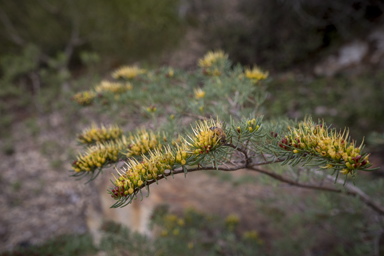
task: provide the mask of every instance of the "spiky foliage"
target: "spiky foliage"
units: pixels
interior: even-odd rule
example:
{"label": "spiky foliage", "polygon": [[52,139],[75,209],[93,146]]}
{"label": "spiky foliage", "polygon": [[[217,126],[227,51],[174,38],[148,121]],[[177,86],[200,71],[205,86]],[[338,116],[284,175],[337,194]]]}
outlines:
{"label": "spiky foliage", "polygon": [[111,125],[106,127],[102,124],[99,128],[96,124],[92,124],[92,126],[83,130],[82,133],[77,136],[79,142],[83,144],[93,144],[97,142],[104,142],[110,140],[116,140],[122,136],[122,132],[121,128],[116,125]]}
{"label": "spiky foliage", "polygon": [[[108,93],[93,100],[96,104],[111,105],[110,109],[115,113],[118,106],[124,106],[129,113],[153,119],[145,126],[151,126],[157,130],[141,129],[132,134],[110,141],[99,139],[98,135],[90,135],[92,142],[98,142],[95,147],[87,149],[84,154],[80,154],[73,166],[76,176],[91,174],[91,179],[103,169],[119,161],[125,161],[123,167],[117,169],[117,176],[111,181],[113,186],[107,191],[116,202],[112,207],[122,207],[132,202],[145,189],[149,192],[150,185],[170,176],[196,171],[207,170],[233,171],[241,169],[246,169],[260,172],[280,181],[296,186],[342,193],[340,189],[329,187],[325,188],[304,183],[308,180],[298,178],[302,169],[307,169],[308,175],[321,173],[324,177],[333,175],[336,183],[339,174],[356,179],[358,171],[370,171],[369,154],[363,152],[364,144],[358,144],[348,136],[348,130],[338,131],[326,125],[324,121],[315,122],[308,118],[301,122],[285,119],[281,120],[263,121],[261,105],[266,97],[266,88],[268,73],[255,66],[253,69],[245,69],[239,65],[232,68],[227,55],[220,51],[209,53],[199,61],[197,72],[185,72],[167,67],[155,70],[144,71],[136,67],[124,67],[114,72],[111,76],[119,80],[128,80],[132,84],[133,90],[110,89]],[[278,162],[289,166],[294,180],[284,175],[258,168],[261,165],[266,165]],[[360,192],[348,191],[348,195],[358,197],[372,208],[384,214],[384,209]],[[99,88],[100,92],[116,86],[112,83]],[[98,134],[92,128],[85,134]],[[211,118],[218,115],[221,120]],[[191,129],[186,128],[193,122]],[[194,123],[192,119],[201,119]],[[157,123],[159,117],[162,121]]]}
{"label": "spiky foliage", "polygon": [[142,130],[138,130],[136,134],[130,136],[130,142],[131,142],[128,146],[126,155],[129,157],[136,156],[140,156],[149,152],[150,151],[158,148],[161,147],[161,142],[159,139],[159,135],[155,135],[152,131],[147,131],[144,129],[140,129]]}

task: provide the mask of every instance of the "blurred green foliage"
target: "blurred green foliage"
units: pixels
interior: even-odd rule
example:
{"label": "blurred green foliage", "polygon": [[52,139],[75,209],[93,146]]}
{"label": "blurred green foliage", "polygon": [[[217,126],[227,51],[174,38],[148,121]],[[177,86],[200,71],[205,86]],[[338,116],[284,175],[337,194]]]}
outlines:
{"label": "blurred green foliage", "polygon": [[[49,113],[69,106],[64,103],[72,92],[66,92],[64,84],[70,81],[72,90],[88,88],[100,80],[100,65],[104,69],[151,56],[177,44],[183,32],[183,25],[177,13],[179,5],[177,0],[153,1],[126,1],[122,0],[102,1],[76,1],[38,0],[34,1],[0,1],[0,8],[0,127],[0,136],[9,135],[11,125],[21,111],[26,111],[28,116],[34,112]],[[118,254],[128,250],[139,255],[151,254],[156,250],[165,255],[222,255],[228,253],[246,255],[300,255],[304,252],[310,255],[372,255],[378,231],[374,229],[379,227],[370,213],[365,212],[359,203],[341,196],[332,197],[322,194],[314,200],[301,201],[287,192],[276,201],[270,199],[260,203],[260,213],[268,220],[267,228],[272,235],[267,232],[260,234],[263,244],[245,240],[239,230],[229,231],[222,217],[212,217],[196,212],[185,212],[179,217],[185,220],[189,215],[192,221],[176,228],[164,220],[169,214],[165,208],[157,210],[153,218],[153,225],[166,232],[152,240],[145,236],[133,233],[115,223],[104,224],[104,237],[99,249]],[[357,1],[352,4],[344,1],[259,1],[241,0],[236,13],[241,17],[225,20],[221,14],[225,11],[218,1],[204,1],[200,7],[212,12],[197,25],[205,28],[203,43],[210,48],[221,48],[228,51],[232,60],[246,64],[258,63],[275,70],[290,69],[326,54],[340,43],[378,23],[382,8],[373,1]],[[293,118],[302,118],[306,115],[323,118],[339,127],[350,126],[354,137],[358,137],[372,130],[384,131],[384,124],[382,118],[383,73],[371,73],[358,76],[340,76],[332,78],[305,78],[298,76],[283,76],[272,81],[267,88],[270,94],[262,110],[269,116],[276,117],[287,114]],[[189,98],[189,108],[198,115],[207,111],[218,112],[223,106],[219,104],[207,106],[202,112],[199,108],[203,100],[193,100],[193,87],[199,87],[200,77],[188,85],[189,95],[168,92],[166,97],[161,92],[179,82],[166,77],[167,69],[161,69],[155,83],[144,86],[145,80],[140,85],[141,90],[154,89],[153,98],[145,98],[141,106],[129,108],[124,114],[140,114],[147,116],[145,109],[156,101],[166,105],[170,97],[176,99],[178,111],[185,109],[185,98]],[[17,250],[3,255],[89,255],[97,252],[89,235],[81,236],[70,235],[52,239],[41,245]],[[368,178],[358,182],[369,194],[382,198],[379,191],[383,184],[378,181],[374,182]],[[224,181],[232,181],[234,185],[252,182],[256,179],[240,178],[233,180],[228,174],[220,174],[219,178]],[[218,98],[221,94],[215,87],[220,83],[213,79],[205,97]],[[34,118],[27,120],[26,125],[30,125],[30,133],[36,136],[39,132],[39,126]],[[14,149],[8,141],[2,149],[5,154],[12,154]],[[41,150],[50,152],[52,145],[46,144]],[[69,108],[68,125],[75,112]],[[278,203],[282,201],[291,202],[290,206]],[[299,205],[302,210],[294,209],[291,205]],[[66,52],[69,45],[73,48],[71,53]],[[52,162],[52,166],[58,166],[62,162]],[[230,97],[235,93],[229,93],[221,96]],[[105,98],[113,101],[111,94]],[[21,185],[15,182],[14,189]],[[180,72],[175,69],[175,77]],[[130,95],[136,100],[138,95]],[[225,87],[229,81],[223,81]],[[243,93],[243,100],[248,98]]]}
{"label": "blurred green foliage", "polygon": [[119,224],[109,221],[104,222],[101,227],[102,237],[99,247],[94,245],[89,235],[69,235],[53,238],[43,244],[17,249],[11,252],[3,252],[2,256],[35,255],[92,255],[98,252],[106,252],[110,255],[139,255],[299,255],[307,254],[314,255],[371,255],[374,251],[379,249],[375,236],[379,229],[375,219],[366,217],[367,212],[363,210],[361,203],[357,200],[331,196],[326,193],[321,193],[315,198],[309,197],[305,199],[301,196],[293,197],[288,193],[277,193],[278,198],[258,198],[259,210],[257,218],[267,220],[266,224],[256,226],[244,225],[243,221],[236,215],[232,214],[227,217],[203,213],[190,208],[179,214],[172,213],[166,205],[158,206],[152,214],[150,226],[154,236],[150,237],[134,232]]}
{"label": "blurred green foliage", "polygon": [[322,77],[313,78],[300,75],[287,74],[279,77],[271,82],[268,89],[271,93],[269,99],[265,101],[265,109],[268,116],[278,117],[285,113],[291,118],[303,119],[306,115],[311,115],[315,119],[320,118],[326,120],[330,124],[339,128],[350,127],[352,136],[355,137],[361,137],[368,134],[372,131],[384,131],[384,121],[382,118],[384,111],[384,106],[382,103],[382,97],[384,94],[384,87],[382,83],[384,77],[384,73],[373,71],[358,75],[349,75],[345,74],[330,78]]}
{"label": "blurred green foliage", "polygon": [[0,254],[2,256],[22,256],[26,255],[35,256],[47,256],[60,255],[64,256],[81,255],[94,255],[97,251],[96,247],[93,244],[92,237],[87,234],[85,235],[64,235],[52,238],[44,243],[40,245],[32,246],[31,245],[27,246],[25,245],[20,247],[13,251],[8,252],[4,252]]}
{"label": "blurred green foliage", "polygon": [[38,0],[25,2],[11,1],[0,1],[0,123],[2,127],[0,136],[9,136],[12,124],[17,120],[20,115],[40,114],[52,111],[52,105],[60,104],[56,100],[71,89],[74,76],[84,75],[91,66],[92,71],[96,73],[95,64],[100,64],[100,59],[103,58],[103,65],[98,65],[98,70],[112,66],[118,63],[147,58],[156,54],[169,47],[176,45],[183,32],[183,25],[178,15],[178,1],[174,0],[156,1],[147,0],[138,2],[118,0],[104,1],[83,1]]}
{"label": "blurred green foliage", "polygon": [[198,20],[197,25],[204,27],[205,32],[202,38],[203,43],[210,48],[215,48],[219,47],[226,50],[234,62],[251,65],[257,63],[271,70],[291,69],[293,65],[310,64],[313,59],[323,56],[331,51],[342,42],[348,40],[365,33],[381,22],[384,8],[380,1],[346,1],[340,0],[326,1],[316,0],[310,1],[288,0],[272,0],[268,1],[258,0],[241,0],[236,3],[230,2],[226,5],[217,0],[212,0],[193,5],[196,15],[203,13]]}
{"label": "blurred green foliage", "polygon": [[20,48],[32,43],[47,56],[53,56],[60,52],[66,52],[69,42],[80,49],[74,49],[75,53],[73,61],[79,60],[79,53],[85,50],[98,52],[104,59],[108,57],[124,61],[145,57],[162,50],[166,46],[174,45],[179,37],[181,23],[178,16],[178,1],[174,0],[157,1],[147,0],[137,2],[133,1],[116,0],[104,1],[97,0],[93,1],[82,1],[38,0],[25,2],[11,1],[0,1],[0,15],[3,27],[0,31],[0,54],[18,53]]}

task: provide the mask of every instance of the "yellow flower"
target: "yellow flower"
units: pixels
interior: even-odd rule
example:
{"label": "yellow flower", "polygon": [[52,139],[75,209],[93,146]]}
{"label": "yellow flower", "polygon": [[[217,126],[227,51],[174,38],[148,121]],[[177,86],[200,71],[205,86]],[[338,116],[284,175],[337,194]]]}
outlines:
{"label": "yellow flower", "polygon": [[73,96],[73,100],[77,101],[78,104],[83,106],[90,105],[95,97],[97,95],[92,91],[83,91],[78,93]]}
{"label": "yellow flower", "polygon": [[225,133],[221,130],[221,124],[219,120],[215,121],[211,119],[197,122],[195,127],[192,129],[195,136],[188,136],[190,141],[184,141],[188,146],[189,150],[193,152],[193,154],[201,154],[210,152],[211,149],[225,141],[226,137]]}
{"label": "yellow flower", "polygon": [[258,81],[266,79],[268,76],[268,72],[262,72],[258,67],[254,66],[253,69],[246,69],[245,72],[245,76],[249,79],[254,83],[256,84]]}
{"label": "yellow flower", "polygon": [[72,167],[75,172],[82,172],[80,171],[88,172],[93,171],[99,167],[103,166],[105,163],[112,162],[116,162],[118,158],[119,150],[119,144],[121,141],[111,142],[103,144],[98,143],[94,146],[88,148],[84,154],[79,154],[76,161],[73,162]]}
{"label": "yellow flower", "polygon": [[203,90],[199,88],[200,89],[194,89],[195,98],[198,100],[202,98],[204,98],[205,94],[205,90],[204,92]]}
{"label": "yellow flower", "polygon": [[228,215],[225,221],[227,225],[237,225],[240,221],[240,217],[239,219],[238,215],[234,214],[230,214],[229,217]]}
{"label": "yellow flower", "polygon": [[156,112],[157,108],[155,106],[151,106],[146,108],[147,112],[152,113]]}
{"label": "yellow flower", "polygon": [[136,77],[146,72],[144,69],[141,69],[136,66],[124,66],[120,68],[112,73],[112,77],[116,79],[122,78],[125,79],[131,79]]}
{"label": "yellow flower", "polygon": [[78,141],[84,144],[91,144],[97,142],[101,142],[109,140],[115,140],[122,136],[122,132],[121,128],[115,125],[111,125],[107,127],[106,128],[103,124],[99,127],[94,124],[89,128],[87,128],[79,135],[78,136]]}
{"label": "yellow flower", "polygon": [[228,59],[228,55],[223,52],[224,51],[219,50],[217,51],[211,51],[206,54],[202,59],[199,59],[198,63],[199,67],[204,68],[209,68],[213,66],[211,65],[218,63],[219,61],[223,61]]}
{"label": "yellow flower", "polygon": [[[282,149],[297,151],[295,148],[300,148],[320,157],[340,163],[344,165],[344,169],[340,173],[347,174],[352,170],[359,168],[367,168],[363,166],[370,164],[366,158],[362,159],[360,153],[363,143],[358,148],[354,142],[349,140],[349,132],[346,128],[344,131],[337,132],[336,130],[328,128],[324,123],[320,124],[314,124],[309,118],[298,124],[298,128],[290,128],[290,134],[281,140],[278,144]],[[323,167],[324,168],[330,169],[336,166],[330,163]]]}
{"label": "yellow flower", "polygon": [[173,77],[174,75],[174,70],[171,68],[170,68],[167,75],[169,76],[167,77]]}
{"label": "yellow flower", "polygon": [[95,87],[96,92],[101,93],[106,92],[110,92],[116,94],[120,94],[132,89],[133,88],[131,84],[129,83],[122,83],[106,81],[102,81],[100,84]]}
{"label": "yellow flower", "polygon": [[185,221],[183,219],[179,219],[178,221],[178,225],[183,226],[185,225]]}
{"label": "yellow flower", "polygon": [[127,152],[127,157],[138,156],[148,153],[151,150],[157,149],[161,146],[159,142],[159,135],[155,135],[153,132],[142,129],[143,130],[138,130],[136,135],[131,137]]}

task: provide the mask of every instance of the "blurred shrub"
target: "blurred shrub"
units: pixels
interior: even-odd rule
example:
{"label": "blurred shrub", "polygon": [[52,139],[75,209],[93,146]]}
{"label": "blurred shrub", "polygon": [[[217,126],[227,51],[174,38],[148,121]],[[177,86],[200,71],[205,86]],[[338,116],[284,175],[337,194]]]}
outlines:
{"label": "blurred shrub", "polygon": [[0,54],[15,52],[30,43],[34,44],[48,56],[56,55],[60,51],[68,51],[68,44],[70,43],[81,48],[75,50],[75,58],[79,59],[77,54],[82,50],[96,51],[103,57],[107,56],[120,60],[129,60],[146,57],[161,50],[165,47],[176,43],[179,36],[181,24],[177,13],[178,1],[174,0],[156,1],[146,0],[137,2],[133,1],[116,0],[104,1],[99,0],[91,1],[80,1],[41,0],[37,1],[25,1],[21,3],[16,1],[0,1],[0,22],[1,29],[0,33]]}
{"label": "blurred shrub", "polygon": [[22,256],[26,255],[35,256],[43,256],[60,255],[64,256],[79,255],[93,255],[98,251],[93,244],[91,235],[63,235],[61,236],[55,237],[40,245],[32,246],[27,243],[22,243],[19,248],[18,248],[13,251],[0,253],[1,256]]}
{"label": "blurred shrub", "polygon": [[384,95],[384,87],[382,84],[384,77],[384,72],[373,72],[357,75],[342,75],[332,78],[315,78],[300,76],[289,74],[284,75],[270,83],[269,90],[271,93],[269,99],[265,103],[265,109],[269,116],[280,116],[286,114],[291,118],[302,118],[307,115],[311,115],[315,118],[323,118],[327,120],[335,126],[341,128],[350,127],[353,136],[361,136],[374,130],[379,131],[384,131],[384,121],[381,116],[384,112],[384,106],[382,103],[382,95]]}
{"label": "blurred shrub", "polygon": [[165,49],[176,44],[182,32],[182,25],[178,15],[178,0],[155,1],[147,0],[137,2],[120,0],[102,1],[82,1],[38,0],[36,1],[0,1],[0,123],[5,128],[0,131],[0,136],[9,135],[12,123],[21,116],[48,113],[64,104],[59,100],[62,94],[68,92],[78,77],[88,75],[81,83],[88,83],[97,71],[95,67],[103,58],[103,67],[107,68],[120,62],[129,62],[139,59],[144,59]]}
{"label": "blurred shrub", "polygon": [[255,253],[260,252],[262,241],[259,237],[257,232],[253,230],[242,232],[234,229],[229,229],[223,217],[204,214],[193,209],[188,209],[180,216],[170,213],[166,206],[160,206],[155,211],[152,216],[151,226],[155,234],[155,238],[151,241],[148,237],[132,232],[126,228],[112,222],[107,222],[103,224],[104,235],[100,247],[104,251],[108,252],[111,255],[124,255],[128,251],[133,255],[220,255],[255,255]]}
{"label": "blurred shrub", "polygon": [[293,64],[302,63],[327,52],[344,40],[350,39],[358,34],[367,32],[374,25],[380,22],[384,8],[380,1],[345,1],[341,0],[329,1],[313,0],[309,1],[291,0],[273,0],[269,1],[239,0],[237,4],[228,1],[227,4],[221,4],[221,1],[212,0],[203,2],[193,7],[197,14],[201,13],[199,20],[206,31],[203,38],[204,44],[211,48],[219,47],[226,50],[235,63],[249,64],[258,63],[270,69],[287,69]]}

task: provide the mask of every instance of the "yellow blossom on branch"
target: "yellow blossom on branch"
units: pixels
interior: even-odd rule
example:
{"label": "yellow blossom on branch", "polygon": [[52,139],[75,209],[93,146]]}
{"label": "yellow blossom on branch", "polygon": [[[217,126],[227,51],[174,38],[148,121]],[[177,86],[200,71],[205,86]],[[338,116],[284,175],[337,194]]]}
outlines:
{"label": "yellow blossom on branch", "polygon": [[116,143],[112,142],[104,144],[98,144],[95,146],[88,148],[84,154],[79,154],[78,158],[72,164],[72,169],[76,172],[89,172],[101,167],[109,162],[117,162],[118,158],[119,149]]}
{"label": "yellow blossom on branch", "polygon": [[138,68],[137,66],[123,66],[112,73],[112,77],[116,79],[121,79],[119,78],[126,79],[131,79],[136,77],[146,72],[146,70]]}
{"label": "yellow blossom on branch", "polygon": [[93,144],[91,143],[101,142],[109,140],[115,140],[122,136],[122,132],[121,128],[116,125],[113,125],[106,127],[103,124],[99,127],[94,124],[89,128],[86,128],[81,134],[77,136],[79,142],[80,142],[84,144]]}
{"label": "yellow blossom on branch", "polygon": [[298,128],[293,128],[289,127],[290,133],[282,138],[278,144],[280,148],[287,150],[294,151],[294,153],[309,153],[324,159],[328,160],[328,162],[324,168],[330,169],[332,168],[336,168],[340,170],[342,174],[347,174],[355,170],[365,170],[371,166],[368,159],[370,154],[363,154],[362,151],[363,143],[357,147],[355,142],[349,138],[349,131],[346,129],[343,131],[338,132],[334,129],[326,127],[325,123],[315,124],[309,119],[299,123]]}
{"label": "yellow blossom on branch", "polygon": [[161,147],[160,140],[159,141],[160,136],[156,135],[152,132],[151,131],[149,132],[143,129],[139,130],[135,136],[130,136],[130,143],[127,150],[127,157],[138,156],[148,153],[151,150]]}
{"label": "yellow blossom on branch", "polygon": [[205,94],[205,91],[201,90],[203,89],[197,88],[199,89],[194,89],[194,94],[196,99],[198,100],[202,98],[204,98]]}
{"label": "yellow blossom on branch", "polygon": [[222,129],[220,121],[215,121],[211,119],[197,122],[195,127],[192,128],[194,135],[192,136],[188,136],[189,140],[184,141],[188,146],[189,150],[194,154],[198,155],[199,154],[209,153],[209,152],[225,142],[226,136]]}

